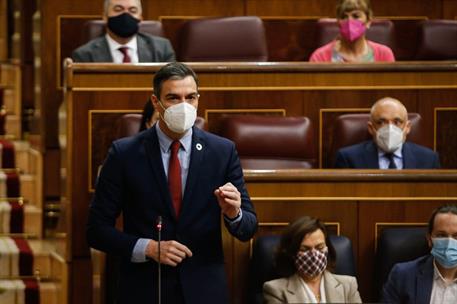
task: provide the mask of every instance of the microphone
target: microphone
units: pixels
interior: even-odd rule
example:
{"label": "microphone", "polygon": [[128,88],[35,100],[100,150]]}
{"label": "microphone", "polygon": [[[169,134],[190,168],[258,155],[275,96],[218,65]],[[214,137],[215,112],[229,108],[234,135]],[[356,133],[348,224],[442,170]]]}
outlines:
{"label": "microphone", "polygon": [[158,244],[158,304],[161,304],[161,244],[160,246],[161,239],[162,221],[162,217],[160,216],[158,216],[156,221],[156,225]]}

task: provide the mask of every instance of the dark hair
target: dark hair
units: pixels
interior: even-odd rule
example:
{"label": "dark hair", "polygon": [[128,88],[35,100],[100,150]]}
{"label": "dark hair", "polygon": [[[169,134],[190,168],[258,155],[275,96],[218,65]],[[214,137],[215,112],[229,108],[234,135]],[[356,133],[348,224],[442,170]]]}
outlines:
{"label": "dark hair", "polygon": [[336,260],[336,252],[329,240],[327,230],[324,224],[319,219],[308,216],[303,216],[292,223],[284,230],[276,255],[276,270],[278,274],[284,277],[288,277],[296,273],[295,262],[295,257],[300,248],[301,243],[304,237],[309,234],[314,232],[318,229],[322,231],[325,237],[326,246],[328,247],[328,261],[327,270],[333,270]]}
{"label": "dark hair", "polygon": [[433,211],[428,223],[428,233],[431,235],[433,231],[435,218],[437,214],[444,214],[451,213],[455,215],[457,215],[457,205],[453,204],[447,204],[437,208]]}
{"label": "dark hair", "polygon": [[148,99],[143,108],[143,110],[141,120],[139,132],[140,130],[140,132],[147,129],[147,124],[151,119],[154,113],[154,108],[150,99]]}
{"label": "dark hair", "polygon": [[198,89],[198,78],[194,71],[191,68],[184,64],[179,62],[173,62],[164,66],[155,74],[153,82],[154,95],[160,100],[160,95],[163,83],[164,82],[171,79],[184,79],[185,77],[192,76],[194,79]]}
{"label": "dark hair", "polygon": [[373,12],[371,6],[370,0],[339,0],[337,5],[336,8],[336,17],[339,19],[344,19],[345,15],[344,14],[351,11],[355,10],[359,10],[363,11],[366,15],[367,16],[367,20],[371,20],[373,16]]}

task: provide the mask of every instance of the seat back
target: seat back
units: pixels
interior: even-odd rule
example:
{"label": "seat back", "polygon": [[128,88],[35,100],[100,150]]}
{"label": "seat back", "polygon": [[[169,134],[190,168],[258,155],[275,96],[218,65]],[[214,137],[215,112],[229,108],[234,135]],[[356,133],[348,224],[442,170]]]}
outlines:
{"label": "seat back", "polygon": [[[334,160],[338,149],[348,146],[363,142],[372,138],[368,131],[367,124],[370,118],[370,114],[366,113],[358,113],[356,114],[344,114],[339,116],[336,120],[334,124],[333,138],[332,138],[330,151],[331,159]],[[411,122],[411,130],[407,138],[410,141],[419,144],[424,144],[424,139],[421,130],[421,116],[417,113],[408,113],[408,118]]]}
{"label": "seat back", "polygon": [[[263,288],[263,283],[270,280],[276,279],[280,277],[275,270],[275,258],[276,250],[279,245],[281,236],[277,235],[264,235],[256,238],[253,245],[252,257],[250,261],[249,278],[249,284],[248,299],[247,303],[263,303],[263,296],[262,292]],[[334,273],[355,276],[356,274],[356,270],[351,240],[344,236],[330,235],[329,238],[331,243],[335,249],[337,258]]]}
{"label": "seat back", "polygon": [[[116,124],[116,138],[120,138],[124,137],[133,136],[139,132],[142,118],[142,114],[134,113],[123,114],[117,121]],[[197,117],[194,125],[200,129],[206,129],[205,119],[201,117]]]}
{"label": "seat back", "polygon": [[[370,27],[366,33],[366,37],[368,40],[376,42],[387,46],[394,50],[395,44],[395,38],[394,25],[392,21],[388,20],[378,19],[373,19]],[[317,48],[335,39],[339,34],[339,28],[338,24],[337,19],[331,18],[323,18],[319,19],[316,25],[316,39],[315,37],[316,48]]]}
{"label": "seat back", "polygon": [[177,54],[179,60],[189,62],[194,61],[267,61],[268,58],[265,31],[262,20],[258,17],[252,16],[241,16],[237,17],[213,18],[189,20],[183,25],[178,34],[179,45]]}
{"label": "seat back", "polygon": [[[85,23],[83,28],[85,42],[86,42],[103,35],[106,33],[106,22],[102,20],[90,20]],[[160,21],[152,20],[144,20],[139,23],[139,32],[146,33],[151,35],[164,37],[164,32],[162,27],[162,23]]]}
{"label": "seat back", "polygon": [[397,263],[399,263],[413,260],[429,253],[429,249],[426,238],[427,228],[425,227],[396,227],[394,228],[386,228],[382,230],[380,237],[378,241],[376,264],[376,290],[380,293],[392,267]]}
{"label": "seat back", "polygon": [[221,135],[235,142],[243,169],[275,169],[312,168],[317,166],[317,160],[314,144],[312,125],[310,119],[306,117],[289,117],[257,115],[227,115],[221,119]]}
{"label": "seat back", "polygon": [[420,31],[419,43],[416,56],[416,60],[457,60],[457,20],[425,20],[421,22]]}

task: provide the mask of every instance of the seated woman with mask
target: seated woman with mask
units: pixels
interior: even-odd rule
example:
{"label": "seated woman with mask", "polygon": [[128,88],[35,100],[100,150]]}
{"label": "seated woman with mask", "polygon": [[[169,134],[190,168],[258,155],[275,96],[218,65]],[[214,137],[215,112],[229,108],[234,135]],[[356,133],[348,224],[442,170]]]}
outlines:
{"label": "seated woman with mask", "polygon": [[329,240],[325,225],[318,219],[306,216],[290,224],[283,233],[276,256],[276,263],[277,271],[283,278],[265,282],[263,288],[263,292],[265,303],[362,303],[358,290],[356,278],[349,276],[332,274],[330,270],[336,261],[336,252]]}
{"label": "seated woman with mask", "polygon": [[394,62],[395,60],[392,50],[387,46],[367,40],[365,36],[366,30],[370,27],[373,13],[372,12],[371,5],[369,0],[339,0],[336,10],[337,18],[340,34],[336,39],[314,51],[309,60],[311,62]]}

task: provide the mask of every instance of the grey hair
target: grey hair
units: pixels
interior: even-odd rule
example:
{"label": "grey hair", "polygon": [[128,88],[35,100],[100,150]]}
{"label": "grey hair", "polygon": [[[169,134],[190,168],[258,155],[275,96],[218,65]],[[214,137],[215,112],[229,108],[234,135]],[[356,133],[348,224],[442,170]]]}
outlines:
{"label": "grey hair", "polygon": [[[107,15],[108,14],[109,6],[111,2],[111,0],[104,0],[104,15]],[[139,8],[139,12],[142,13],[142,7],[141,0],[136,0],[137,3]]]}

